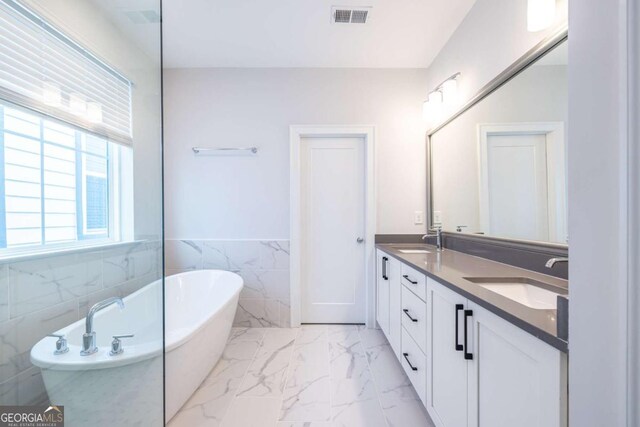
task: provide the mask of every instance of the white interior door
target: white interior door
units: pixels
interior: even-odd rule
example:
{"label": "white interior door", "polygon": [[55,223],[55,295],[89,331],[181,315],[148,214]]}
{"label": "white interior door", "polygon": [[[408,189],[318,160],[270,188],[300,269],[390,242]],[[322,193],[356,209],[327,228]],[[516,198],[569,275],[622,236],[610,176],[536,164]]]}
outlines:
{"label": "white interior door", "polygon": [[365,156],[364,139],[357,137],[308,137],[301,140],[301,319],[302,323],[365,323],[365,247],[364,243],[365,221]]}
{"label": "white interior door", "polygon": [[486,165],[481,166],[486,169],[487,179],[486,200],[488,204],[485,210],[489,224],[489,235],[520,239],[549,241],[548,175],[547,168],[546,137],[544,134],[531,134],[493,135],[489,134],[486,141]]}

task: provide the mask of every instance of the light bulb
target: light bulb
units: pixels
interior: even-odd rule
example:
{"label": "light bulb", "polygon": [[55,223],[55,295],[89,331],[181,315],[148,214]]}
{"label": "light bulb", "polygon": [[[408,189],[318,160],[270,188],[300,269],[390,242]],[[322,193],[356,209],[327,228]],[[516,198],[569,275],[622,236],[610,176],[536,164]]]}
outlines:
{"label": "light bulb", "polygon": [[428,97],[428,102],[432,105],[436,106],[435,105],[443,103],[442,102],[442,92],[438,91],[435,91],[430,93]]}
{"label": "light bulb", "polygon": [[50,82],[43,82],[43,102],[45,105],[59,107],[61,104],[61,91],[60,86]]}
{"label": "light bulb", "polygon": [[87,106],[86,102],[84,98],[81,94],[75,93],[71,93],[69,97],[69,107],[72,114],[78,115],[82,116],[86,114]]}
{"label": "light bulb", "polygon": [[445,103],[449,105],[453,105],[457,103],[458,98],[457,87],[457,83],[456,79],[451,79],[444,82],[442,86],[442,96]]}
{"label": "light bulb", "polygon": [[556,4],[555,0],[528,0],[527,9],[527,28],[529,32],[536,32],[541,31],[549,27],[553,24],[555,17]]}
{"label": "light bulb", "polygon": [[87,102],[87,118],[90,122],[95,123],[102,123],[102,107],[100,103],[94,102]]}

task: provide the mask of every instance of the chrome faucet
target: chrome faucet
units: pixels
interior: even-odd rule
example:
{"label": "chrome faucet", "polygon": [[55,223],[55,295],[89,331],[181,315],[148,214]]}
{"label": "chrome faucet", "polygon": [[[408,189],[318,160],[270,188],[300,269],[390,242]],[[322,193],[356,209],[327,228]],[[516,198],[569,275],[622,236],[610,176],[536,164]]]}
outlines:
{"label": "chrome faucet", "polygon": [[123,353],[124,351],[121,340],[124,338],[130,338],[134,337],[134,334],[128,334],[124,335],[113,335],[113,340],[111,344],[111,347],[110,356],[116,356]]}
{"label": "chrome faucet", "polygon": [[53,353],[56,355],[66,354],[69,350],[67,339],[66,339],[64,334],[49,334],[48,337],[50,337],[59,338],[56,342],[56,349]]}
{"label": "chrome faucet", "polygon": [[436,237],[436,249],[438,250],[442,250],[442,227],[437,227],[430,230],[435,232],[435,234],[430,234],[428,233],[423,236],[422,237],[423,240],[430,237]]}
{"label": "chrome faucet", "polygon": [[548,268],[553,268],[556,263],[560,262],[564,262],[568,263],[569,262],[569,258],[563,257],[559,257],[557,258],[552,258],[547,261],[545,265]]}
{"label": "chrome faucet", "polygon": [[83,338],[82,349],[80,353],[83,356],[91,355],[98,351],[96,344],[96,334],[93,328],[93,316],[99,311],[115,303],[117,304],[121,310],[125,307],[122,298],[116,297],[111,297],[97,303],[91,307],[86,317],[86,330],[82,338]]}

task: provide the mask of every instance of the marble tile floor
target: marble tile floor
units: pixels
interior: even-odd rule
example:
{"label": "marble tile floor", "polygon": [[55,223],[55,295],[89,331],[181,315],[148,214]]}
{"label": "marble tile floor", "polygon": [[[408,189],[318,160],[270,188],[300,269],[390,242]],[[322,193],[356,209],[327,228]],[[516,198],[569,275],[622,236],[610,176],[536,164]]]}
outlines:
{"label": "marble tile floor", "polygon": [[234,328],[222,358],[200,387],[169,423],[169,427],[221,426],[226,427],[287,427],[310,426],[387,427],[396,426],[407,427],[434,426],[381,331],[353,325],[304,325],[300,328]]}

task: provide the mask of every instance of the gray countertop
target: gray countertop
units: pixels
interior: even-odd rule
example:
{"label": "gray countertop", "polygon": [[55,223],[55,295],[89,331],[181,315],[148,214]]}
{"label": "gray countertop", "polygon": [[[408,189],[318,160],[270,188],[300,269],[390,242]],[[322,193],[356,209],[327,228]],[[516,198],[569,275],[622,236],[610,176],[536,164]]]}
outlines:
{"label": "gray countertop", "polygon": [[[477,284],[465,279],[465,277],[523,277],[546,283],[564,289],[568,294],[568,282],[565,280],[482,258],[446,249],[440,252],[436,251],[435,247],[428,245],[390,244],[376,244],[377,248],[404,263],[409,265],[463,296],[558,349],[564,352],[568,352],[568,342],[558,337],[556,310],[546,310],[534,309],[518,303],[508,298],[486,289]],[[423,248],[429,250],[430,254],[406,254],[398,251],[397,247],[406,248],[410,247]]]}

